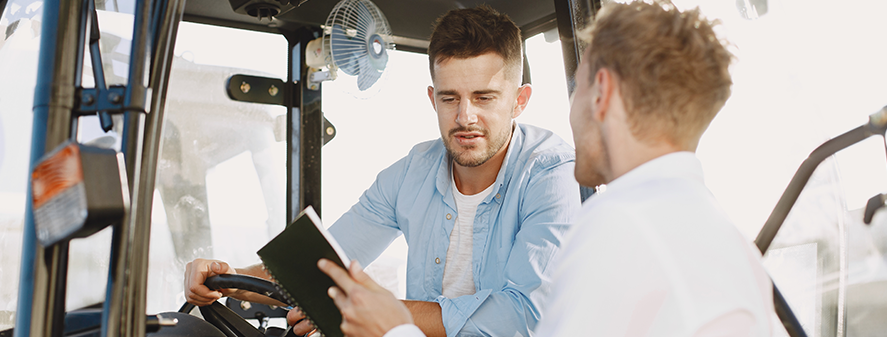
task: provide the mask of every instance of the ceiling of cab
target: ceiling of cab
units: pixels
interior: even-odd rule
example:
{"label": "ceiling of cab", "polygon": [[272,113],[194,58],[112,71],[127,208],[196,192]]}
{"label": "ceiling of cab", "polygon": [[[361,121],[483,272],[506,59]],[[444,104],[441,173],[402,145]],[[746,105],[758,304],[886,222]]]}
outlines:
{"label": "ceiling of cab", "polygon": [[[549,0],[375,0],[373,1],[385,15],[396,36],[428,41],[434,20],[450,9],[473,7],[480,4],[487,4],[499,11],[508,14],[515,23],[524,30],[546,24],[550,27],[555,15],[554,1]],[[257,30],[274,30],[278,28],[293,29],[303,26],[319,26],[325,22],[329,13],[338,1],[334,0],[310,0],[298,7],[280,14],[272,21],[266,18],[262,20],[243,14],[235,13],[228,0],[187,0],[185,11],[185,20]]]}

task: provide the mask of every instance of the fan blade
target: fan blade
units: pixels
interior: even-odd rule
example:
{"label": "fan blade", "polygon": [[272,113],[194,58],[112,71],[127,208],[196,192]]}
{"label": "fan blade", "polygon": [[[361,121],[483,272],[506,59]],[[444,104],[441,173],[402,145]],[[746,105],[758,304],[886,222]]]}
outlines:
{"label": "fan blade", "polygon": [[357,23],[356,26],[359,32],[358,35],[362,37],[365,40],[375,32],[376,27],[376,23],[375,19],[370,10],[363,2],[359,2],[357,8],[356,19]]}
{"label": "fan blade", "polygon": [[343,70],[346,74],[354,76],[359,74],[359,66],[358,60],[366,56],[367,50],[366,44],[364,40],[356,37],[349,37],[346,33],[345,29],[340,25],[333,25],[330,44],[331,54],[334,63],[338,68]]}
{"label": "fan blade", "polygon": [[360,73],[358,76],[358,86],[359,90],[364,91],[370,88],[374,83],[378,81],[382,74],[382,69],[375,69],[371,63],[368,56],[360,59]]}

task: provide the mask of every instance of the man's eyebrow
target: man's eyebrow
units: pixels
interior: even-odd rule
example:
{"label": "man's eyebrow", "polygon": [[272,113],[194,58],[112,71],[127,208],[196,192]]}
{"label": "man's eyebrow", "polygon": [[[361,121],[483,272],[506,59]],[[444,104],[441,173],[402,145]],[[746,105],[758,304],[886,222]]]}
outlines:
{"label": "man's eyebrow", "polygon": [[[492,89],[487,89],[483,90],[477,90],[472,92],[473,95],[500,94],[501,94],[501,91]],[[458,93],[454,90],[443,90],[435,92],[437,93],[435,94],[439,96],[446,95],[458,96]]]}
{"label": "man's eyebrow", "polygon": [[458,93],[454,90],[442,90],[436,92],[436,95],[440,96],[445,95],[458,96]]}
{"label": "man's eyebrow", "polygon": [[488,89],[484,90],[477,90],[473,92],[472,93],[472,94],[477,95],[496,94],[501,94],[501,91],[492,89]]}

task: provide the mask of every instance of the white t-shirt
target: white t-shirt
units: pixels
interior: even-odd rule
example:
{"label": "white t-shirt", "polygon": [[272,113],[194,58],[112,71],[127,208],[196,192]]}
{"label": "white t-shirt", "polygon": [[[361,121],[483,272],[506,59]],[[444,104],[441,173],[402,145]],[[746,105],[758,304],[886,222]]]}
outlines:
{"label": "white t-shirt", "polygon": [[453,179],[452,186],[457,212],[454,226],[450,235],[450,242],[447,252],[442,284],[442,295],[449,298],[454,298],[459,296],[475,294],[476,289],[473,277],[473,266],[472,262],[474,221],[478,205],[491,193],[493,184],[489,186],[482,192],[472,195],[463,195],[456,186]]}
{"label": "white t-shirt", "polygon": [[760,263],[760,253],[738,232],[704,184],[701,165],[692,152],[679,152],[666,155],[645,163],[608,184],[606,192],[593,196],[585,203],[576,223],[566,238],[554,269],[552,290],[542,309],[543,317],[535,329],[536,336],[770,336],[773,315],[772,283]]}

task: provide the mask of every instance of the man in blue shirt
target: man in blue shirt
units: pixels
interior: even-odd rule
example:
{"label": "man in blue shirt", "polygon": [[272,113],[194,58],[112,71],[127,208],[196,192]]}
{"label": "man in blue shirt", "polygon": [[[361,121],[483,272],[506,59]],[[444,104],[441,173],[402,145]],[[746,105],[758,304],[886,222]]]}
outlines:
{"label": "man in blue shirt", "polygon": [[[428,96],[438,116],[441,139],[417,144],[408,155],[380,173],[376,180],[355,205],[329,229],[350,258],[368,265],[397,237],[403,233],[408,244],[406,305],[417,325],[429,336],[482,335],[505,336],[528,336],[540,318],[540,302],[549,290],[548,280],[543,276],[580,204],[579,187],[573,178],[575,153],[572,148],[552,132],[514,122],[528,104],[532,91],[530,84],[521,85],[522,52],[519,29],[509,18],[486,6],[451,11],[438,20],[429,45],[429,63],[434,86],[427,87]],[[206,277],[222,273],[240,273],[265,277],[260,265],[234,270],[221,261],[196,260],[188,265],[185,276],[185,295],[189,302],[204,306],[223,295],[258,301],[256,297],[236,290],[211,291],[202,285]],[[299,335],[310,331],[309,322],[302,321],[292,329]],[[288,318],[292,323],[304,316],[295,309]]]}

